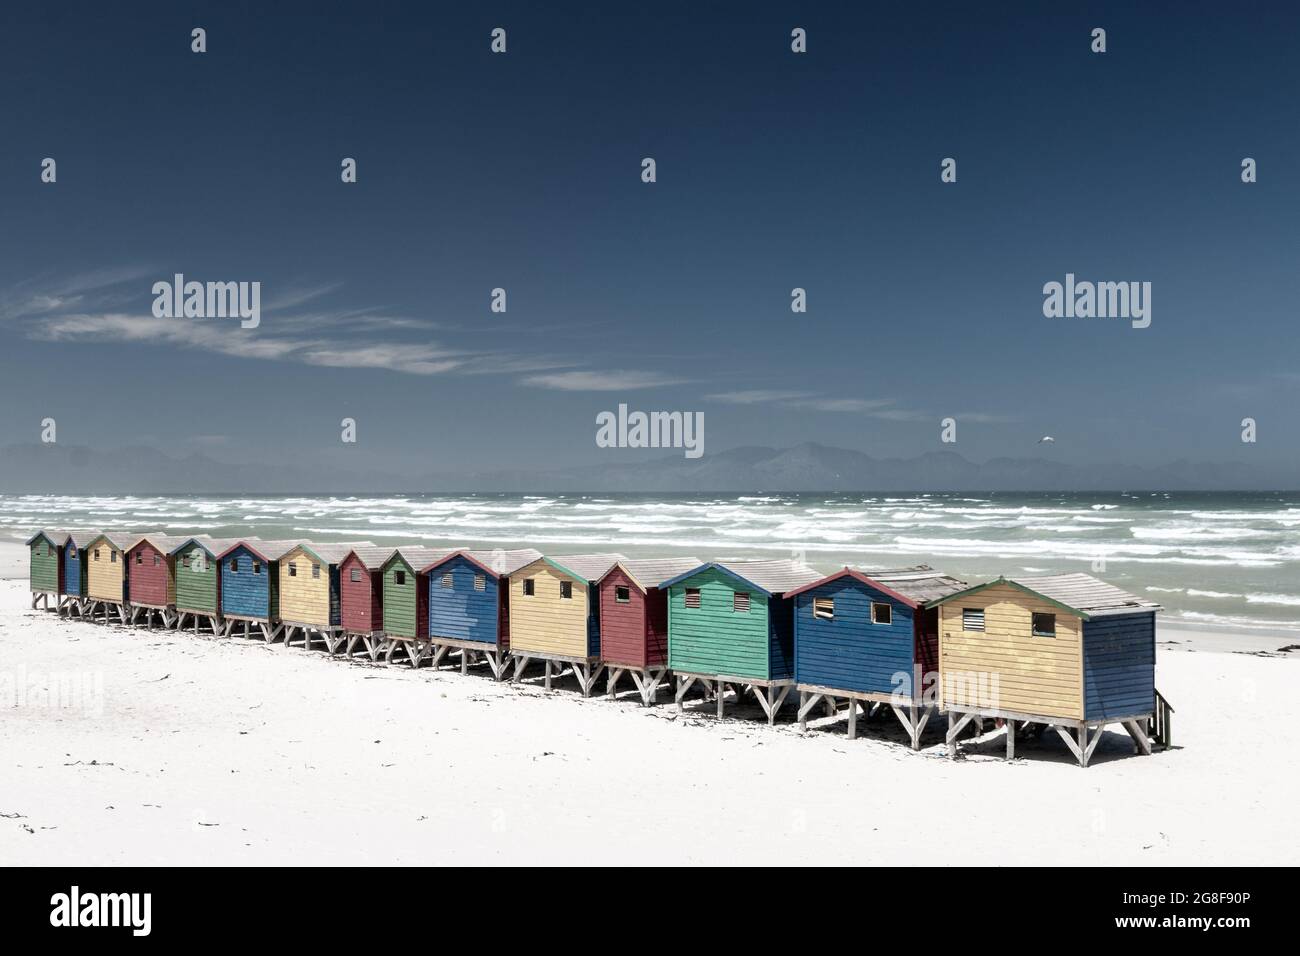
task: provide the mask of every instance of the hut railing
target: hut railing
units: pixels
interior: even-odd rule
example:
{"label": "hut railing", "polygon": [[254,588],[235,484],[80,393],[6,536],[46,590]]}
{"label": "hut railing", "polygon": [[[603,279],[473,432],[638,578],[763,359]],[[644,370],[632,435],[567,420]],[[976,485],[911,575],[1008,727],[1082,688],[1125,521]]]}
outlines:
{"label": "hut railing", "polygon": [[1151,733],[1155,740],[1167,749],[1172,746],[1172,737],[1171,716],[1175,710],[1157,688],[1154,692],[1154,708]]}

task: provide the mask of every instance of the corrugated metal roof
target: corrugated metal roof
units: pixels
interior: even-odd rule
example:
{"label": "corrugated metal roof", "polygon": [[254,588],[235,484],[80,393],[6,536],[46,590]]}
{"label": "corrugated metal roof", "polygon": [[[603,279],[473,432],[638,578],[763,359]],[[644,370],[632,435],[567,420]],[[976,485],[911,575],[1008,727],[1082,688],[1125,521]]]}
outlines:
{"label": "corrugated metal roof", "polygon": [[295,546],[301,545],[330,565],[340,564],[352,550],[363,547],[374,547],[374,543],[369,541],[353,542],[333,542],[319,543],[311,541],[298,541]]}
{"label": "corrugated metal roof", "polygon": [[187,537],[155,533],[147,533],[135,536],[127,550],[133,550],[139,545],[146,542],[164,554],[170,554],[174,549],[188,541]]}
{"label": "corrugated metal roof", "polygon": [[544,555],[547,559],[589,582],[597,581],[617,562],[625,560],[625,556],[619,553],[596,553],[592,554],[560,555]]}
{"label": "corrugated metal roof", "polygon": [[77,547],[81,548],[85,547],[98,536],[99,532],[89,531],[83,532],[73,532],[68,535]]}
{"label": "corrugated metal roof", "polygon": [[379,570],[397,550],[393,547],[375,546],[363,546],[351,549],[349,553],[355,553],[363,566],[368,570]]}
{"label": "corrugated metal roof", "polygon": [[719,566],[757,585],[774,595],[779,595],[820,579],[823,575],[807,565],[790,559],[773,559],[769,560],[718,562]]}
{"label": "corrugated metal roof", "polygon": [[273,540],[267,541],[254,537],[246,537],[239,539],[232,539],[224,552],[217,554],[219,558],[242,545],[248,548],[268,561],[276,561],[297,547],[302,542],[291,540]]}
{"label": "corrugated metal roof", "polygon": [[644,589],[656,588],[663,582],[700,566],[700,559],[693,557],[650,559],[630,559],[619,561],[618,565]]}
{"label": "corrugated metal roof", "polygon": [[507,576],[541,558],[541,552],[532,548],[526,549],[485,551],[481,550],[464,551],[465,554],[499,576]]}
{"label": "corrugated metal roof", "polygon": [[101,532],[94,534],[88,546],[101,538],[105,540],[114,548],[119,551],[126,551],[135,543],[140,540],[139,536],[128,533],[113,531],[115,532]]}
{"label": "corrugated metal roof", "polygon": [[1085,573],[1066,573],[1062,574],[1015,578],[1012,582],[1067,606],[1086,613],[1090,617],[1127,613],[1162,610],[1159,604],[1129,593],[1117,587]]}
{"label": "corrugated metal roof", "polygon": [[968,588],[969,584],[952,576],[943,574],[926,565],[919,565],[914,567],[860,572],[866,577],[920,604],[938,600]]}
{"label": "corrugated metal roof", "polygon": [[390,553],[389,560],[395,554],[400,554],[404,561],[415,571],[419,572],[453,552],[442,549],[421,546],[407,547],[403,546],[395,549]]}
{"label": "corrugated metal roof", "polygon": [[181,539],[179,544],[174,547],[170,553],[174,554],[192,543],[200,545],[213,557],[218,557],[222,555],[229,549],[237,545],[241,539],[220,539],[212,538],[206,535],[199,535]]}
{"label": "corrugated metal roof", "polygon": [[35,532],[26,540],[25,544],[29,547],[39,538],[44,537],[53,542],[58,546],[62,546],[66,541],[69,535],[68,531],[43,528]]}

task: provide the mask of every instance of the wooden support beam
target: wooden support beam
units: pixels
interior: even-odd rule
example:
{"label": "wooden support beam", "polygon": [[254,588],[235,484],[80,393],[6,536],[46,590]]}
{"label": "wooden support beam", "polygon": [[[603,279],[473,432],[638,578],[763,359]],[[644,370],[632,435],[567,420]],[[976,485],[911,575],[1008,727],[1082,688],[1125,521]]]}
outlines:
{"label": "wooden support beam", "polygon": [[1072,729],[1060,724],[1054,724],[1053,727],[1061,738],[1067,745],[1082,767],[1083,765],[1083,753],[1079,741],[1076,741],[1075,735],[1071,733]]}
{"label": "wooden support beam", "polygon": [[1016,722],[1010,718],[1005,721],[1006,739],[1006,759],[1010,761],[1015,759],[1015,750]]}
{"label": "wooden support beam", "polygon": [[1150,740],[1138,720],[1125,720],[1123,725],[1135,743],[1135,752],[1148,756],[1153,752]]}
{"label": "wooden support beam", "polygon": [[857,713],[858,703],[856,698],[850,697],[848,701],[848,729],[847,736],[850,741],[856,739],[857,733]]}

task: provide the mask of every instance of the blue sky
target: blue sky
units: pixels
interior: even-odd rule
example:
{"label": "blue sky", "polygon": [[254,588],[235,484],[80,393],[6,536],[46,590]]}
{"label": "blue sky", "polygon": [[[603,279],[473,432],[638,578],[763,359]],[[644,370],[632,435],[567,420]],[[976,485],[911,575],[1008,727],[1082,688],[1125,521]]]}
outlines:
{"label": "blue sky", "polygon": [[[631,11],[612,4],[368,5],[332,14],[307,5],[165,4],[6,9],[0,44],[5,149],[0,150],[0,341],[4,346],[0,443],[36,440],[41,417],[56,417],[60,442],[106,446],[139,442],[230,459],[336,460],[340,417],[358,419],[361,453],[399,469],[554,467],[602,460],[594,442],[596,413],[616,406],[705,412],[708,450],[817,441],[894,457],[941,449],[940,418],[959,419],[957,451],[973,459],[1042,453],[1041,434],[1057,436],[1049,456],[1156,464],[1179,458],[1300,463],[1296,334],[1300,58],[1293,51],[1300,14],[1284,5],[1093,4],[1051,13],[1047,5],[655,4]],[[153,319],[151,285],[179,271],[193,279],[262,281],[262,326],[243,333],[232,320]],[[1070,271],[1083,279],[1152,282],[1152,324],[1044,318],[1041,287]],[[1258,446],[1238,441],[1244,416],[1259,420]],[[808,54],[789,52],[792,27],[808,29]],[[342,157],[358,159],[359,182],[339,182]],[[790,289],[807,288],[809,312],[791,314]],[[208,30],[208,53],[190,53],[191,27]],[[489,32],[507,28],[508,54],[489,52]],[[490,289],[507,289],[508,313],[489,312]],[[1259,161],[1259,183],[1240,183],[1244,156]],[[58,160],[58,183],[38,181],[43,157]],[[939,162],[957,158],[958,183],[940,183]],[[1108,53],[1091,54],[1089,32],[1107,28]],[[639,181],[644,156],[657,159],[658,183]]]}

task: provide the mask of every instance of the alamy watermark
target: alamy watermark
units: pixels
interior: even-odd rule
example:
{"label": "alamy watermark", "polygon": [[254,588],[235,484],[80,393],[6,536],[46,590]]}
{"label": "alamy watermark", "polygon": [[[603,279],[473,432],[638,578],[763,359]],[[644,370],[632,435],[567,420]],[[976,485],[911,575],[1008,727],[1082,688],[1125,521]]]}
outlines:
{"label": "alamy watermark", "polygon": [[176,273],[172,281],[162,280],[153,284],[151,292],[155,297],[152,310],[156,318],[216,318],[239,317],[241,328],[252,329],[260,326],[260,281],[219,282],[186,281],[183,274]]}
{"label": "alamy watermark", "polygon": [[1043,287],[1043,315],[1049,318],[1113,318],[1130,319],[1133,328],[1147,328],[1151,323],[1151,305],[1152,283],[1148,281],[1139,282],[1077,281],[1073,273],[1066,273],[1065,282],[1049,281]]}
{"label": "alamy watermark", "polygon": [[596,445],[603,448],[683,448],[686,459],[700,458],[704,452],[704,412],[657,411],[653,412],[629,411],[626,404],[620,402],[617,413],[603,410],[596,417]]}
{"label": "alamy watermark", "polygon": [[53,672],[29,671],[25,665],[19,664],[13,671],[0,671],[0,710],[26,709],[80,711],[84,716],[101,717],[104,711],[104,676],[102,672]]}

